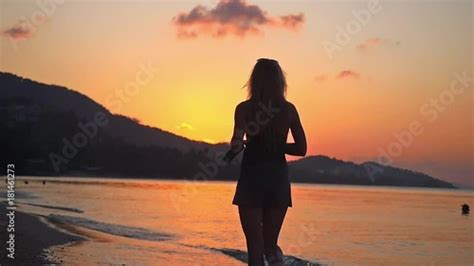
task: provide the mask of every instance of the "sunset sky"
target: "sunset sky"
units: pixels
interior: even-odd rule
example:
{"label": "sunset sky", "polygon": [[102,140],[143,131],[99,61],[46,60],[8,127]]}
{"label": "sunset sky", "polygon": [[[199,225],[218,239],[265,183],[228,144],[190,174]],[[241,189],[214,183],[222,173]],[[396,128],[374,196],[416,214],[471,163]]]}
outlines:
{"label": "sunset sky", "polygon": [[[47,83],[65,86],[85,94],[114,112],[139,119],[144,124],[155,126],[192,139],[214,142],[230,141],[235,105],[246,98],[245,83],[257,58],[265,57],[277,59],[287,74],[288,87],[287,98],[297,106],[308,138],[310,155],[322,154],[341,159],[361,162],[389,156],[394,165],[422,171],[447,180],[473,185],[473,67],[473,1],[248,1],[238,0],[216,1],[26,1],[0,0],[0,70]],[[417,134],[406,132],[417,124]]]}

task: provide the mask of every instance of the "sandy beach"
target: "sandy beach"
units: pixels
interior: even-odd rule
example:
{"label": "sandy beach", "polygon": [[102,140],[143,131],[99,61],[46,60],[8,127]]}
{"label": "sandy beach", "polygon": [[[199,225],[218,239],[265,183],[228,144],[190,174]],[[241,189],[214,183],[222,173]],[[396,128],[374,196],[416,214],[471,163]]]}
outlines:
{"label": "sandy beach", "polygon": [[0,207],[0,221],[2,232],[0,235],[0,240],[2,244],[2,256],[1,265],[39,265],[57,263],[61,263],[61,260],[51,253],[46,253],[46,249],[53,246],[62,245],[83,240],[81,237],[63,232],[42,221],[41,217],[19,211],[15,211],[15,259],[7,258],[6,243],[8,235],[6,230],[7,226],[6,206],[2,203]]}

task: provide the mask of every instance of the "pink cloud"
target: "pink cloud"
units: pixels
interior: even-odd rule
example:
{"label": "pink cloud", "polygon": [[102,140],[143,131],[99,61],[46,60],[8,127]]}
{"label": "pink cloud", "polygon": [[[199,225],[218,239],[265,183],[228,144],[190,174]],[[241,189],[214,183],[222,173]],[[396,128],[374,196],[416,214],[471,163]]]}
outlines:
{"label": "pink cloud", "polygon": [[272,16],[258,6],[248,3],[244,0],[220,0],[216,6],[210,9],[201,5],[196,6],[188,12],[182,12],[175,16],[172,21],[177,31],[177,36],[183,38],[195,38],[201,35],[208,35],[217,38],[232,35],[242,37],[249,35],[258,35],[263,33],[263,28],[267,27],[280,28],[295,31],[299,29],[304,22],[304,13],[279,16]]}
{"label": "pink cloud", "polygon": [[300,28],[304,22],[304,14],[302,13],[298,13],[300,14],[296,14],[281,16],[279,17],[280,23],[280,25],[284,28],[292,29],[295,30]]}
{"label": "pink cloud", "polygon": [[[319,83],[328,82],[332,80],[346,80],[351,79],[358,80],[362,78],[364,76],[359,73],[355,71],[346,69],[347,70],[342,70],[335,73],[334,75],[325,73],[320,73],[314,76],[314,80]],[[370,77],[367,77],[367,80],[370,81]]]}
{"label": "pink cloud", "polygon": [[376,37],[374,38],[370,38],[366,40],[362,43],[357,46],[358,49],[363,52],[367,52],[368,51],[376,48],[382,46],[397,46],[401,43],[400,42],[386,39],[378,38],[380,37]]}
{"label": "pink cloud", "polygon": [[3,35],[11,39],[16,40],[25,40],[30,38],[33,36],[33,32],[27,27],[21,24],[14,26],[3,31],[2,34]]}
{"label": "pink cloud", "polygon": [[360,78],[360,74],[351,70],[342,70],[336,75],[336,79],[344,79],[351,78],[358,79]]}

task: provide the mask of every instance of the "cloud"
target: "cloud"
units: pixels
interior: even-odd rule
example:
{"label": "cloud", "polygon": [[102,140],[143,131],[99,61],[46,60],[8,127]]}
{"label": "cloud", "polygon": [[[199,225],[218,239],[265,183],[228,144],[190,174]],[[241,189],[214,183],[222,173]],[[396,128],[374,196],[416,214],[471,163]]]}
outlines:
{"label": "cloud", "polygon": [[304,23],[304,13],[276,16],[272,16],[258,6],[250,4],[245,0],[220,0],[216,6],[210,9],[201,5],[196,6],[188,12],[181,12],[172,19],[173,24],[176,28],[178,37],[183,38],[196,38],[201,35],[208,35],[217,38],[232,35],[242,37],[249,35],[259,35],[263,33],[263,28],[268,27],[279,28],[294,31],[298,30]]}
{"label": "cloud", "polygon": [[362,52],[366,52],[374,49],[381,46],[399,46],[400,44],[400,42],[387,39],[384,39],[377,37],[373,38],[370,38],[366,40],[362,43],[356,46]]}
{"label": "cloud", "polygon": [[[314,76],[314,80],[319,83],[328,82],[334,80],[347,80],[351,79],[358,80],[360,79],[364,76],[357,72],[352,70],[346,69],[347,70],[342,70],[335,73],[336,74],[321,73],[317,74]],[[367,77],[367,80],[370,81],[370,77]]]}
{"label": "cloud", "polygon": [[179,130],[183,129],[193,131],[196,129],[191,125],[187,123],[184,122],[182,123],[176,127]]}
{"label": "cloud", "polygon": [[31,38],[33,35],[33,33],[30,28],[29,28],[22,24],[17,24],[19,25],[14,26],[3,31],[2,30],[2,35],[7,37],[13,40],[25,40]]}
{"label": "cloud", "polygon": [[302,13],[298,13],[300,14],[295,14],[283,16],[280,16],[279,18],[281,22],[281,26],[282,26],[289,29],[298,29],[304,22],[304,14]]}
{"label": "cloud", "polygon": [[319,82],[323,82],[327,80],[327,78],[328,78],[326,74],[319,74],[317,75],[316,75],[314,79],[315,79],[315,81]]}
{"label": "cloud", "polygon": [[337,74],[335,78],[338,79],[346,79],[351,78],[358,79],[360,78],[360,74],[351,70],[342,70]]}

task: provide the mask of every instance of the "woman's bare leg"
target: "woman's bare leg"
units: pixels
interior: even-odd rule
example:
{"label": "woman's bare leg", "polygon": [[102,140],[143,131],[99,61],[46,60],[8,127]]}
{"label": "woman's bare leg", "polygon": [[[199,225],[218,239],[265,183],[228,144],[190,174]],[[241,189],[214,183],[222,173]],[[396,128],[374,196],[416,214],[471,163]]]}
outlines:
{"label": "woman's bare leg", "polygon": [[264,264],[263,253],[264,245],[262,229],[262,208],[255,208],[249,207],[239,206],[239,214],[241,223],[246,239],[247,248],[248,252],[249,264],[251,266],[263,266]]}
{"label": "woman's bare leg", "polygon": [[287,211],[287,206],[282,208],[263,208],[263,229],[264,245],[265,255],[274,255],[277,250],[277,246],[279,234]]}

